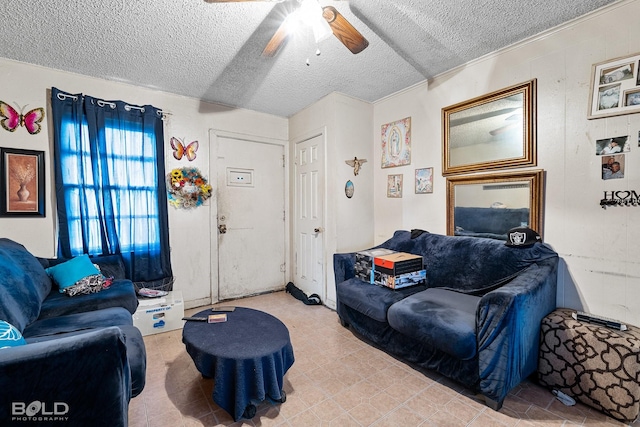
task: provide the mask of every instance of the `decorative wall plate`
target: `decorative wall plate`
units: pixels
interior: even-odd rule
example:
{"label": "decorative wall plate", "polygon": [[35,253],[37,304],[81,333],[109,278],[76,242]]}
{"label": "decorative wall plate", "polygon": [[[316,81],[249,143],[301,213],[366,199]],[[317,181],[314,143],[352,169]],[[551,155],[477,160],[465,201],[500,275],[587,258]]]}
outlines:
{"label": "decorative wall plate", "polygon": [[354,183],[353,185],[352,181],[348,180],[345,185],[345,194],[347,198],[352,198],[353,194],[354,194]]}

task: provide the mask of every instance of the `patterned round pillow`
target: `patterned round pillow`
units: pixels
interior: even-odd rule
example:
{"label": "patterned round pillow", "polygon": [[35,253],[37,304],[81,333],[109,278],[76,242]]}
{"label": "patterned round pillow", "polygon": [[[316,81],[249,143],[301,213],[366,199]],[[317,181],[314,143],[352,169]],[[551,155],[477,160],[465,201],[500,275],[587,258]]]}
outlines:
{"label": "patterned round pillow", "polygon": [[0,320],[0,349],[4,348],[17,346],[26,344],[26,342],[19,331],[12,325],[4,321]]}

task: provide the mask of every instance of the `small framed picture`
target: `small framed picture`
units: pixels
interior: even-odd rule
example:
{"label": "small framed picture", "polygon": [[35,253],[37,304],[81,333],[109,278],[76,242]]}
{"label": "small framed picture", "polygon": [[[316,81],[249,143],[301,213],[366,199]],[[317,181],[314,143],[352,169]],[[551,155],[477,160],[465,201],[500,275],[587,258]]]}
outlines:
{"label": "small framed picture", "polygon": [[392,175],[388,175],[387,186],[387,197],[392,198],[401,198],[402,196],[403,178],[403,174],[394,174]]}
{"label": "small framed picture", "polygon": [[415,194],[424,194],[433,193],[433,167],[428,168],[421,168],[415,170]]}
{"label": "small framed picture", "polygon": [[624,178],[625,168],[625,156],[622,154],[618,154],[614,155],[610,155],[602,156],[602,180],[619,179]]}
{"label": "small framed picture", "polygon": [[0,188],[0,216],[45,216],[45,195],[44,151],[39,151],[5,148],[0,148],[0,175],[2,176]]}
{"label": "small framed picture", "polygon": [[628,144],[628,135],[626,136],[621,136],[601,139],[596,141],[596,155],[610,155],[630,151],[630,144]]}
{"label": "small framed picture", "polygon": [[640,106],[640,87],[639,89],[629,90],[625,91],[624,94],[624,106]]}

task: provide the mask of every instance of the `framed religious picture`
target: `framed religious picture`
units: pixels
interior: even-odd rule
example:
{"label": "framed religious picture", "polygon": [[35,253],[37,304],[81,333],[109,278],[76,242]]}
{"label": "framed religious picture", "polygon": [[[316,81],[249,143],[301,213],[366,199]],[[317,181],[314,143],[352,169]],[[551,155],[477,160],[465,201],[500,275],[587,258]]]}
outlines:
{"label": "framed religious picture", "polygon": [[402,198],[403,182],[403,174],[393,174],[388,176],[387,185],[387,197],[392,198]]}
{"label": "framed religious picture", "polygon": [[382,150],[382,157],[381,168],[387,168],[411,164],[411,118],[408,117],[401,120],[389,123],[383,125],[381,130]]}
{"label": "framed religious picture", "polygon": [[433,167],[428,168],[415,169],[415,194],[424,194],[433,193]]}
{"label": "framed religious picture", "polygon": [[0,188],[0,216],[32,216],[45,217],[45,195],[44,151],[39,151],[5,148],[0,148],[0,173],[2,177]]}
{"label": "framed religious picture", "polygon": [[637,71],[640,64],[640,53],[605,61],[592,65],[591,87],[588,119],[621,115],[640,112],[640,76]]}

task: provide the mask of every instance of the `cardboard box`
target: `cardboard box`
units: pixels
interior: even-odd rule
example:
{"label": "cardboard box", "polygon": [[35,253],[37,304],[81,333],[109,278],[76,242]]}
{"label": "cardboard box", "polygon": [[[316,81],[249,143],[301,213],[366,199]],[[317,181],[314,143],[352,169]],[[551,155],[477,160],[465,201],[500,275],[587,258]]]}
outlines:
{"label": "cardboard box", "polygon": [[426,270],[421,270],[399,275],[391,275],[380,272],[376,270],[374,274],[374,284],[390,288],[395,290],[427,283],[426,282]]}
{"label": "cardboard box", "polygon": [[392,250],[383,248],[377,248],[368,250],[356,252],[355,257],[355,263],[354,268],[355,276],[360,279],[369,283],[373,284],[373,261],[376,256],[388,255],[397,252]]}
{"label": "cardboard box", "polygon": [[133,323],[141,332],[143,336],[174,330],[181,329],[184,325],[182,318],[184,315],[184,303],[181,291],[171,291],[167,296],[156,298],[140,298],[138,308],[133,316]]}
{"label": "cardboard box", "polygon": [[377,256],[374,257],[374,266],[375,270],[390,275],[396,276],[421,270],[423,269],[423,261],[422,256],[403,252],[397,252],[392,254]]}

